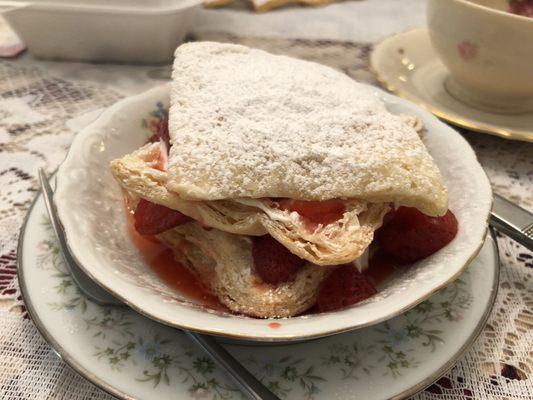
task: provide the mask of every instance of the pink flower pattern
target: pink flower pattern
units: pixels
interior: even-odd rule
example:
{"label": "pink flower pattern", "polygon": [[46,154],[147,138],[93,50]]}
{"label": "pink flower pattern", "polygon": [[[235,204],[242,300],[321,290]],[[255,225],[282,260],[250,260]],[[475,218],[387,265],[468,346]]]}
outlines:
{"label": "pink flower pattern", "polygon": [[463,40],[463,41],[457,44],[457,49],[462,59],[466,62],[472,61],[476,57],[478,49],[477,45],[469,41],[465,40]]}

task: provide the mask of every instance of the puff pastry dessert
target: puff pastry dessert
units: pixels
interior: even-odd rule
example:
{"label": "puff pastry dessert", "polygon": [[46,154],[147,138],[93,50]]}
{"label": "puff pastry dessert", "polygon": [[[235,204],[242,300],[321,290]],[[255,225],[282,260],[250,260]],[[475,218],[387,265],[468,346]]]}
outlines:
{"label": "puff pastry dessert", "polygon": [[[298,314],[313,306],[322,287],[339,265],[350,264],[358,274],[367,264],[368,249],[386,214],[399,207],[408,207],[429,218],[439,219],[447,215],[447,194],[443,178],[419,136],[420,121],[413,117],[392,115],[371,89],[328,67],[237,45],[208,42],[183,44],[176,50],[171,87],[167,132],[134,152],[111,162],[111,172],[129,197],[161,207],[180,223],[159,232],[147,230],[175,250],[176,257],[195,272],[230,310],[259,317],[285,317]],[[287,270],[293,271],[285,280],[269,279],[270,273],[261,269],[257,254],[265,254],[269,268],[284,276]]]}

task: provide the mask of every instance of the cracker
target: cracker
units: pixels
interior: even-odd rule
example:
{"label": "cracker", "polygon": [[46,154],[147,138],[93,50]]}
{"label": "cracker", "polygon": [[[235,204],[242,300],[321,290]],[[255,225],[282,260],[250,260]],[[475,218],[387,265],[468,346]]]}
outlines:
{"label": "cracker", "polygon": [[290,4],[299,4],[311,6],[321,6],[326,5],[333,2],[335,0],[251,0],[255,10],[259,12],[264,12]]}
{"label": "cracker", "polygon": [[230,4],[233,3],[234,0],[203,0],[203,3],[205,7],[209,8],[213,8],[222,7]]}

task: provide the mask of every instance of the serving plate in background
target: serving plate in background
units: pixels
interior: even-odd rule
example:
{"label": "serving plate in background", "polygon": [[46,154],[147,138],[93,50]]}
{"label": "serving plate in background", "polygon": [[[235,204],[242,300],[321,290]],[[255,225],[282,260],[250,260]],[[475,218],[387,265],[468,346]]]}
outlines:
{"label": "serving plate in background", "polygon": [[171,326],[239,339],[263,341],[287,341],[317,338],[376,324],[405,312],[457,278],[480,249],[486,235],[488,218],[492,202],[492,194],[490,184],[473,151],[461,136],[429,113],[407,101],[375,89],[375,95],[383,99],[391,113],[417,115],[424,122],[426,145],[444,175],[449,192],[450,208],[459,220],[459,233],[451,243],[439,252],[403,270],[379,287],[379,293],[366,301],[340,311],[294,317],[281,320],[259,319],[208,310],[187,300],[163,282],[149,269],[131,240],[128,232],[121,191],[109,171],[109,161],[135,150],[145,143],[150,133],[146,127],[153,116],[169,105],[169,87],[165,85],[119,102],[107,110],[94,122],[77,135],[65,160],[58,171],[55,200],[71,251],[87,274],[135,310],[155,320]]}
{"label": "serving plate in background", "polygon": [[88,61],[153,64],[171,63],[175,49],[184,38],[194,20],[195,13],[202,4],[202,0],[34,0],[27,1],[11,0],[0,2],[0,10],[3,16],[25,43],[30,53],[37,58]]}

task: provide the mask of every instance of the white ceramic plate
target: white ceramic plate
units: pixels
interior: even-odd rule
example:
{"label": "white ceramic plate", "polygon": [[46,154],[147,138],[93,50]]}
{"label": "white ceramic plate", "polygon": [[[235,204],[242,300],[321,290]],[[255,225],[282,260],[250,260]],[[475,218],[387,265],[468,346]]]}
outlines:
{"label": "white ceramic plate", "polygon": [[113,179],[108,168],[109,161],[132,151],[146,142],[152,120],[159,118],[163,109],[168,106],[168,86],[160,86],[140,95],[121,101],[103,113],[100,118],[77,135],[66,159],[58,171],[55,201],[73,254],[87,274],[134,309],[155,320],[173,326],[241,339],[271,341],[299,340],[319,337],[375,324],[400,314],[419,303],[457,277],[476,254],[484,241],[492,198],[490,185],[470,146],[459,134],[419,107],[376,89],[376,95],[382,97],[391,111],[419,116],[424,122],[426,129],[426,144],[442,171],[449,191],[450,207],[458,219],[460,227],[457,237],[444,249],[404,270],[380,288],[379,293],[367,301],[341,311],[285,319],[274,329],[268,320],[211,312],[192,305],[158,279],[145,264],[128,235],[120,188]]}
{"label": "white ceramic plate", "polygon": [[[496,246],[489,236],[480,253],[458,280],[411,311],[384,323],[358,331],[289,346],[227,346],[229,351],[282,398],[312,400],[323,399],[352,400],[356,392],[358,398],[368,400],[406,397],[430,384],[456,363],[483,328],[493,303],[498,285],[498,259]],[[86,300],[78,291],[59,255],[57,245],[49,226],[43,201],[40,196],[27,217],[27,222],[20,235],[18,258],[19,281],[27,309],[42,334],[67,363],[83,376],[110,393],[122,399],[156,400],[167,399],[243,399],[218,368],[178,331],[153,322],[128,309],[98,306]]]}

